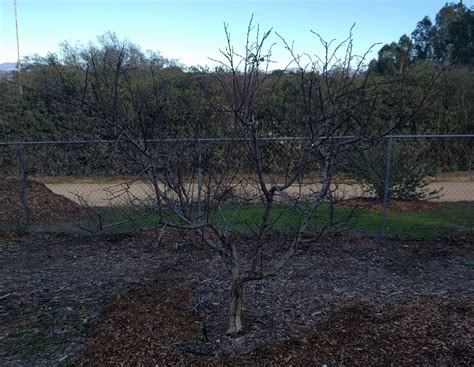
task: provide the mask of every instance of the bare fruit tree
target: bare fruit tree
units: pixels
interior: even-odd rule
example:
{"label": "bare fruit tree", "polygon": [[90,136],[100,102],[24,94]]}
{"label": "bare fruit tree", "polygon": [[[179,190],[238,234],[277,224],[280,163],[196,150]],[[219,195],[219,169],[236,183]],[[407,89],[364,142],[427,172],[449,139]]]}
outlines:
{"label": "bare fruit tree", "polygon": [[[250,21],[242,53],[234,49],[229,30],[225,27],[227,45],[221,52],[220,65],[214,71],[186,73],[179,71],[188,85],[197,81],[195,89],[173,105],[169,100],[182,88],[172,89],[166,78],[171,69],[155,57],[146,57],[135,48],[114,38],[103,39],[101,46],[69,51],[67,64],[51,57],[48,66],[56,75],[57,84],[49,87],[48,95],[55,89],[55,98],[77,105],[94,119],[96,126],[106,136],[114,138],[116,151],[125,158],[135,172],[136,180],[147,184],[146,197],[138,196],[126,185],[122,187],[132,205],[143,215],[152,215],[160,235],[169,227],[198,233],[208,246],[217,252],[230,276],[230,293],[228,334],[236,334],[243,330],[242,311],[245,284],[274,276],[290,261],[302,242],[315,240],[327,230],[329,224],[321,217],[327,214],[327,202],[341,195],[334,180],[345,161],[344,156],[361,144],[370,144],[374,136],[380,136],[414,115],[427,96],[421,96],[417,104],[409,109],[399,109],[387,118],[387,126],[372,126],[381,86],[393,85],[393,103],[402,105],[404,77],[400,76],[391,81],[374,79],[366,66],[366,55],[355,56],[352,47],[352,30],[347,39],[335,45],[316,35],[322,45],[322,56],[300,55],[280,37],[280,41],[288,51],[290,68],[277,73],[269,71],[272,60],[271,30],[263,33]],[[68,87],[68,98],[60,97],[66,92],[56,89]],[[189,105],[197,106],[188,113],[184,112]],[[282,133],[292,136],[280,138]]]}
{"label": "bare fruit tree", "polygon": [[[229,31],[226,26],[227,46],[222,52],[221,72],[213,74],[221,88],[219,95],[224,97],[222,104],[218,104],[222,125],[234,127],[231,134],[248,137],[245,147],[248,154],[248,169],[244,184],[255,189],[261,207],[253,229],[254,235],[248,246],[238,246],[221,233],[219,243],[225,251],[232,282],[231,291],[229,333],[239,333],[242,328],[241,315],[244,285],[248,282],[275,276],[290,260],[304,240],[315,241],[330,228],[324,220],[318,221],[317,211],[326,213],[327,203],[342,195],[334,179],[344,168],[352,151],[372,146],[377,139],[414,117],[425,101],[427,94],[423,95],[408,108],[403,109],[405,74],[389,79],[376,79],[367,68],[367,53],[358,57],[353,52],[353,37],[351,28],[348,38],[339,43],[327,42],[315,32],[321,46],[322,56],[297,53],[291,45],[278,35],[290,55],[290,67],[276,74],[269,72],[272,46],[264,48],[271,32],[261,33],[250,21],[245,48],[241,54],[234,50]],[[284,106],[292,113],[276,116],[262,107],[279,92],[277,84],[290,77],[294,88],[290,106]],[[380,89],[390,86],[392,102],[401,106],[389,115],[385,115],[386,124],[376,126],[373,122],[381,96]],[[296,139],[269,144],[266,137],[281,133],[282,129]],[[284,234],[278,240],[274,234],[276,229],[282,234],[282,228],[276,224],[281,216],[295,218],[294,223],[286,223]],[[256,199],[248,194],[241,202]]]}

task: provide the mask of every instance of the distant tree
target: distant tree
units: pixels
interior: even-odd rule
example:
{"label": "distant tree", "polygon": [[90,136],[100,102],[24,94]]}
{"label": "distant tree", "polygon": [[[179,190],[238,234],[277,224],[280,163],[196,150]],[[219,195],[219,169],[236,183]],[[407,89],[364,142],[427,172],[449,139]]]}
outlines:
{"label": "distant tree", "polygon": [[[415,78],[405,84],[408,88],[406,94],[413,96],[429,75],[432,69],[438,67],[445,67],[445,72],[433,92],[430,99],[416,119],[412,119],[409,126],[400,126],[400,132],[421,133],[465,133],[471,130],[467,121],[472,121],[472,113],[470,108],[464,103],[466,96],[471,94],[468,90],[474,88],[471,77],[474,65],[474,10],[467,7],[460,1],[456,3],[448,3],[440,9],[433,22],[429,17],[424,17],[417,25],[410,38],[404,34],[397,43],[393,42],[385,45],[379,50],[378,58],[370,63],[370,69],[382,76],[394,75],[403,69],[415,64],[419,72],[412,74]],[[387,108],[381,100],[380,108]]]}
{"label": "distant tree", "polygon": [[392,73],[401,69],[407,62],[428,61],[443,64],[460,63],[466,65],[473,65],[474,59],[474,10],[467,8],[461,1],[457,3],[448,3],[437,13],[434,23],[426,16],[418,22],[415,29],[411,34],[411,39],[404,34],[397,43],[393,42],[385,45],[380,49],[377,60],[372,62],[372,67],[376,67],[380,73]]}
{"label": "distant tree", "polygon": [[446,62],[459,61],[463,63],[469,62],[469,52],[474,53],[473,43],[474,39],[473,29],[468,29],[472,25],[470,21],[473,13],[460,1],[456,3],[447,4],[440,10],[436,16],[435,29],[433,42],[434,46],[434,56],[438,62],[444,61]]}
{"label": "distant tree", "polygon": [[432,60],[434,56],[434,33],[435,31],[432,23],[429,17],[425,16],[422,20],[418,22],[415,30],[411,34],[413,42],[414,48],[414,57],[416,61],[425,60]]}
{"label": "distant tree", "polygon": [[403,35],[399,40],[398,43],[393,42],[385,45],[378,51],[378,61],[372,64],[372,68],[375,68],[380,74],[387,75],[397,73],[403,73],[404,69],[407,68],[412,61],[413,53],[413,47],[411,39],[407,35]]}
{"label": "distant tree", "polygon": [[473,65],[474,61],[474,12],[460,1],[457,3],[448,3],[437,13],[434,25],[428,17],[423,18],[418,24],[412,35],[415,51],[415,58],[418,60],[429,60],[440,63],[451,63],[456,62],[467,65]]}

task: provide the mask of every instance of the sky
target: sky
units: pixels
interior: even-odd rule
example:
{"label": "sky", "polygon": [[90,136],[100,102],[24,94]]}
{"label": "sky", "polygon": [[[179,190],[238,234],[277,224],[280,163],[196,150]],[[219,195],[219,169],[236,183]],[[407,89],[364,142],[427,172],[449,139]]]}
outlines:
{"label": "sky", "polygon": [[[129,40],[139,45],[143,51],[149,50],[158,51],[165,57],[175,59],[186,65],[215,65],[210,59],[222,59],[218,51],[226,46],[223,24],[228,23],[232,38],[237,46],[242,45],[250,17],[254,14],[254,21],[263,31],[272,28],[290,42],[294,42],[295,50],[312,54],[320,52],[317,39],[309,30],[315,31],[328,40],[343,40],[354,23],[354,51],[362,55],[373,43],[387,43],[398,40],[402,34],[412,32],[417,22],[427,15],[433,18],[447,0],[202,0],[17,0],[18,21],[20,40],[20,57],[36,54],[43,56],[50,52],[58,52],[61,41],[86,44],[107,32],[115,32],[119,38]],[[0,0],[0,62],[16,62],[16,45],[14,7],[14,0]],[[289,56],[283,49],[281,40],[273,35],[270,41],[275,43],[273,54],[274,69],[286,66]],[[474,0],[466,0],[465,4],[469,7],[474,6]],[[375,58],[379,45],[370,56]]]}

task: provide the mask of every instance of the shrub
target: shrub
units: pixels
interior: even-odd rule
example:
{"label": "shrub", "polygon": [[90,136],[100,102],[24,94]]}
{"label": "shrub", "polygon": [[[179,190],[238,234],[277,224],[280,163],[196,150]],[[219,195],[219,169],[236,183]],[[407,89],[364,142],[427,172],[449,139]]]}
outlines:
{"label": "shrub", "polygon": [[[434,161],[431,157],[432,145],[429,141],[411,140],[394,140],[393,144],[391,166],[391,171],[389,183],[389,198],[406,201],[423,200],[439,197],[440,190],[429,190],[429,184],[428,177],[433,175],[438,171]],[[346,171],[350,177],[364,184],[368,192],[375,195],[378,200],[383,200],[384,194],[387,157],[387,140],[384,139],[381,143],[368,149],[356,151],[346,158]]]}

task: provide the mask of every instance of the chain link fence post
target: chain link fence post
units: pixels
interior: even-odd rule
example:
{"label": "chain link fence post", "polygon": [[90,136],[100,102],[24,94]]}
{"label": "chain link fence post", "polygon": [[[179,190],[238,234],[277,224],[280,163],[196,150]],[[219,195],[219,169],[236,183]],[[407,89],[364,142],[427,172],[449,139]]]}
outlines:
{"label": "chain link fence post", "polygon": [[20,166],[20,197],[21,205],[23,210],[23,214],[22,231],[25,232],[27,231],[30,223],[30,212],[28,198],[28,190],[27,188],[28,184],[28,180],[27,165],[25,157],[25,144],[20,144],[18,148],[18,154]]}
{"label": "chain link fence post", "polygon": [[202,155],[202,142],[200,138],[198,141],[198,167],[197,171],[198,179],[198,185],[197,206],[197,214],[200,219],[203,213],[202,202],[203,178]]}
{"label": "chain link fence post", "polygon": [[389,195],[391,168],[392,159],[393,141],[393,137],[389,135],[388,140],[386,156],[386,164],[384,184],[383,210],[381,224],[380,233],[383,237],[386,233],[386,226],[388,209]]}

